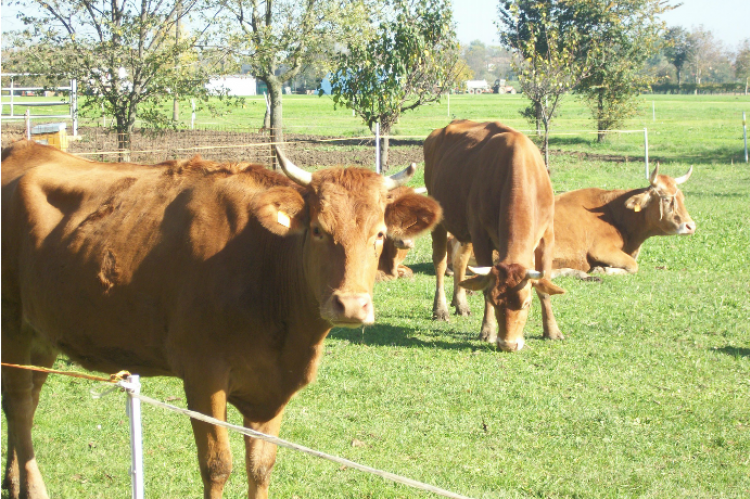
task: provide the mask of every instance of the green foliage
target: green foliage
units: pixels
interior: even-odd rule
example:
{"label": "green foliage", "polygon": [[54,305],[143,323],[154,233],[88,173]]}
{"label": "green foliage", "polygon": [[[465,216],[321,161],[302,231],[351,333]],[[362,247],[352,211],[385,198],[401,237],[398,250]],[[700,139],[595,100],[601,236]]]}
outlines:
{"label": "green foliage", "polygon": [[664,36],[665,44],[663,48],[663,52],[669,62],[675,66],[677,78],[677,86],[681,85],[681,76],[684,65],[690,60],[694,47],[691,43],[690,34],[683,28],[678,26],[669,28]]}
{"label": "green foliage", "polygon": [[535,118],[538,131],[540,122],[545,126],[543,149],[546,164],[549,169],[548,141],[550,124],[563,95],[575,87],[591,70],[590,61],[594,58],[596,47],[583,47],[584,32],[589,26],[575,23],[577,9],[587,0],[561,0],[551,1],[529,0],[505,0],[499,7],[501,39],[505,46],[516,54],[513,67],[518,76],[524,94],[531,102],[531,106],[525,110],[524,116]]}
{"label": "green foliage", "polygon": [[591,71],[577,84],[576,89],[588,102],[599,131],[599,140],[603,139],[604,131],[616,128],[636,112],[636,97],[651,82],[651,78],[641,72],[644,63],[652,54],[658,51],[664,23],[658,17],[668,9],[662,0],[616,0],[611,2],[583,1],[578,3],[575,13],[574,22],[580,25],[583,34],[581,42],[587,54],[581,62],[591,64]]}
{"label": "green foliage", "polygon": [[383,133],[387,134],[398,120],[401,114],[424,104],[439,100],[442,93],[453,86],[457,73],[457,44],[453,27],[450,2],[446,0],[393,0],[371,21],[378,25],[373,36],[363,43],[349,43],[346,50],[334,55],[334,68],[330,77],[334,104],[354,110],[371,130],[375,123],[380,123]]}
{"label": "green foliage", "polygon": [[14,57],[21,58],[26,72],[43,74],[50,82],[63,78],[79,80],[79,90],[88,96],[84,104],[98,110],[103,105],[106,113],[115,117],[115,128],[124,138],[122,148],[129,148],[127,136],[139,115],[139,108],[149,108],[139,117],[147,124],[157,127],[173,124],[157,104],[168,98],[192,96],[204,100],[209,98],[203,84],[208,80],[207,70],[193,63],[197,60],[196,46],[205,41],[205,35],[199,30],[194,33],[179,29],[180,24],[198,23],[197,12],[202,12],[205,6],[201,0],[177,0],[155,3],[132,0],[99,4],[83,0],[44,2],[35,2],[42,8],[25,10],[19,16],[27,28],[14,38]]}
{"label": "green foliage", "polygon": [[745,79],[750,78],[750,37],[742,42],[736,55],[735,62],[735,71],[736,77],[740,79],[745,78]]}

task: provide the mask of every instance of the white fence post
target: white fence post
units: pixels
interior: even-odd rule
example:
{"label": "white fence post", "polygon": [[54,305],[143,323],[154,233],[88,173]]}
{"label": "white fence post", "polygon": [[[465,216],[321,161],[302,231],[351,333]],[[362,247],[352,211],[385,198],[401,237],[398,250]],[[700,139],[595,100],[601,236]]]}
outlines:
{"label": "white fence post", "polygon": [[15,77],[11,76],[10,89],[10,116],[13,117],[14,115],[14,95],[15,91],[14,78]]}
{"label": "white fence post", "polygon": [[381,172],[380,145],[380,127],[379,122],[375,124],[375,163],[376,171],[379,175]]}
{"label": "white fence post", "polygon": [[647,128],[644,128],[644,140],[645,162],[645,173],[646,179],[650,178],[649,164],[648,147],[648,139]]}
{"label": "white fence post", "polygon": [[744,144],[745,162],[748,163],[748,154],[747,135],[746,114],[743,110],[743,132]]}
{"label": "white fence post", "polygon": [[30,112],[29,108],[27,108],[25,114],[25,132],[26,140],[31,140],[31,119]]}
{"label": "white fence post", "polygon": [[127,411],[130,421],[130,433],[132,460],[131,462],[132,494],[132,499],[144,499],[143,457],[142,442],[141,414],[140,399],[134,396],[140,394],[140,386],[139,375],[129,375],[127,378],[127,383],[125,387],[128,394]]}
{"label": "white fence post", "polygon": [[70,90],[69,103],[71,116],[72,120],[73,136],[76,137],[78,136],[77,130],[78,126],[78,102],[77,83],[77,79],[72,79],[70,82]]}
{"label": "white fence post", "polygon": [[194,129],[194,125],[196,116],[195,100],[193,99],[191,99],[192,112],[191,117],[191,129]]}

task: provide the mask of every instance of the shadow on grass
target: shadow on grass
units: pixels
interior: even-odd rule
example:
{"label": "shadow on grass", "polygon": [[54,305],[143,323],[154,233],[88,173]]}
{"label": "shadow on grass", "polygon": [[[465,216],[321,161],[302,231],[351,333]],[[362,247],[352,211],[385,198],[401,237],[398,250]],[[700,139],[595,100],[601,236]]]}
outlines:
{"label": "shadow on grass", "polygon": [[717,349],[718,351],[730,356],[735,357],[746,357],[744,358],[750,357],[750,348],[732,347],[728,346]]}
{"label": "shadow on grass", "polygon": [[[399,327],[382,323],[366,327],[364,331],[360,328],[356,329],[336,328],[331,331],[329,338],[333,340],[344,340],[356,344],[363,344],[373,346],[390,346],[416,348],[438,348],[448,350],[481,349],[492,347],[476,341],[469,341],[476,336],[472,333],[449,332],[433,329],[419,331],[419,335],[434,338],[434,340],[424,340],[417,337],[417,330],[409,327]],[[444,341],[445,336],[456,339],[458,341]]]}
{"label": "shadow on grass", "polygon": [[411,263],[407,266],[416,274],[420,274],[424,275],[435,276],[435,272],[434,265],[430,262],[423,262],[419,263]]}

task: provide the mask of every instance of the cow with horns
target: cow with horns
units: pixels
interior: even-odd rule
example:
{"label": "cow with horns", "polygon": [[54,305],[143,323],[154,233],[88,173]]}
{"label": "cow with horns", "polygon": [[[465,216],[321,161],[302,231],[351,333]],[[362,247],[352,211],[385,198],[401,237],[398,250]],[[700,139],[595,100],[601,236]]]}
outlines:
{"label": "cow with horns", "polygon": [[639,269],[636,259],[644,242],[649,237],[663,235],[689,235],[695,233],[696,225],[686,209],[684,195],[678,186],[687,181],[692,173],[692,168],[682,177],[675,178],[659,174],[658,163],[649,177],[649,187],[632,190],[606,190],[591,188],[576,190],[558,195],[555,200],[555,221],[556,241],[553,264],[553,276],[568,275],[587,278],[587,272],[611,274],[635,273]]}
{"label": "cow with horns", "polygon": [[[433,131],[424,142],[425,182],[429,194],[442,204],[445,219],[432,231],[436,286],[432,317],[437,320],[448,320],[448,312],[443,282],[447,264],[447,236],[450,231],[460,242],[473,244],[477,262],[484,268],[473,269],[476,277],[464,280],[466,264],[471,251],[463,252],[455,271],[455,281],[462,287],[456,289],[454,302],[458,315],[469,314],[465,288],[485,291],[485,311],[480,338],[497,344],[504,351],[519,351],[524,345],[523,330],[532,300],[531,289],[535,289],[542,304],[544,338],[562,339],[551,308],[550,295],[565,292],[550,281],[554,239],[554,197],[550,180],[539,150],[526,136],[498,122],[479,123],[467,120],[456,120],[444,128]],[[493,267],[493,250],[498,252],[498,261]],[[495,319],[500,331],[495,330]]]}
{"label": "cow with horns", "polygon": [[[278,150],[277,154],[286,176],[253,164],[216,164],[196,158],[153,166],[94,163],[33,142],[19,141],[2,151],[2,362],[50,367],[61,351],[88,369],[110,373],[125,369],[145,376],[164,375],[182,378],[189,408],[225,420],[227,402],[238,408],[247,427],[277,436],[284,408],[294,394],[314,379],[323,350],[323,341],[333,326],[356,327],[375,321],[372,292],[382,246],[387,235],[407,239],[431,228],[441,218],[441,208],[432,198],[395,189],[414,173],[414,165],[389,179],[361,168],[319,170],[312,174],[295,166]],[[47,493],[35,457],[30,433],[45,374],[3,366],[2,373],[2,406],[7,418],[8,450],[4,483],[12,498],[47,498]],[[227,429],[193,420],[193,426],[205,498],[219,498],[233,468]],[[246,461],[249,498],[266,498],[277,447],[246,436]]]}

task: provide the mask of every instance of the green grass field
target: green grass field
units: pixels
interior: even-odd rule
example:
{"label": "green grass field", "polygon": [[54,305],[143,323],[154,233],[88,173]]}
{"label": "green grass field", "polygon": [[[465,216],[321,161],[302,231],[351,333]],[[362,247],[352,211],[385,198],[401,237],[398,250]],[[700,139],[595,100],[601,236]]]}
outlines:
{"label": "green grass field", "polygon": [[[605,277],[600,284],[559,278],[567,293],[552,299],[559,325],[567,338],[561,342],[543,341],[539,307],[536,301],[526,327],[527,348],[516,354],[503,354],[477,340],[481,319],[481,296],[471,296],[473,316],[439,324],[430,320],[434,284],[429,235],[421,239],[405,263],[415,271],[414,279],[376,284],[377,325],[361,330],[334,329],[328,338],[317,381],[298,394],[287,407],[281,438],[476,498],[659,498],[750,498],[750,217],[750,167],[743,162],[741,112],[750,112],[750,98],[729,96],[646,96],[640,116],[627,124],[628,129],[648,128],[652,161],[660,159],[664,173],[681,176],[691,164],[696,170],[684,189],[687,207],[698,226],[694,236],[654,238],[646,242],[639,258],[640,272],[635,276]],[[52,498],[124,498],[130,496],[128,425],[122,393],[93,400],[88,390],[102,388],[90,382],[51,375],[43,392],[34,434],[37,456]],[[202,489],[189,421],[147,405],[143,408],[146,488],[147,497],[172,498],[199,497]],[[270,492],[276,498],[417,498],[431,495],[281,448]],[[553,136],[552,149],[632,157],[628,162],[554,154],[552,180],[556,191],[586,187],[627,188],[644,186],[642,134],[617,136],[599,145],[591,134]],[[317,98],[292,96],[285,100],[285,123],[339,136],[358,126],[350,111],[326,109]],[[530,128],[516,113],[524,101],[518,96],[452,96],[450,113],[475,119],[496,118],[522,129]],[[396,133],[421,136],[449,121],[445,102],[404,117]],[[184,407],[186,402],[178,379],[144,379],[143,394]],[[229,498],[246,496],[242,437],[232,435],[235,470],[224,495]],[[563,109],[555,127],[560,130],[593,129],[584,107],[571,99]],[[226,119],[257,126],[257,114],[248,102],[244,113]],[[240,425],[241,417],[232,409],[229,420]],[[78,370],[63,359],[58,368]],[[652,98],[658,119],[652,121]]]}

